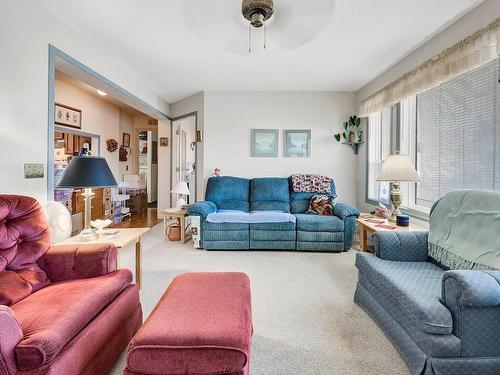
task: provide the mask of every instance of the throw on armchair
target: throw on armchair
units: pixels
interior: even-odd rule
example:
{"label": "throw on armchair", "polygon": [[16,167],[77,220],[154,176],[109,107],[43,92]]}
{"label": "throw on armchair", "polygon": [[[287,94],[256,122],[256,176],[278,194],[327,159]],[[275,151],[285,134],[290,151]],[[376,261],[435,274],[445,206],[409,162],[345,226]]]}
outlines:
{"label": "throw on armchair", "polygon": [[[486,270],[448,270],[431,256],[429,249],[430,236],[428,232],[376,232],[373,237],[376,255],[357,253],[356,266],[360,272],[354,300],[373,317],[398,349],[413,375],[446,375],[467,374],[500,375],[500,271]],[[480,216],[488,212],[488,207],[482,208],[478,215],[459,215],[457,211],[470,208],[471,196],[476,202],[475,209],[479,208],[486,197],[482,197],[483,192],[467,192],[455,201],[461,203],[445,209],[453,218],[449,220],[449,237],[460,237],[463,233],[463,227],[456,233],[453,221],[476,221],[482,224],[482,229],[475,225],[475,232],[491,229],[498,235],[498,212],[494,212],[489,221],[482,222]],[[476,243],[475,247],[493,253],[486,236],[484,242]],[[461,192],[453,192],[441,200],[454,199]],[[431,212],[431,234],[433,230],[433,216],[436,212]],[[447,257],[453,263],[457,258]],[[443,213],[443,206],[437,206]]]}
{"label": "throw on armchair", "polygon": [[0,195],[0,375],[42,375],[101,374],[107,373],[142,323],[142,313],[137,286],[132,284],[132,276],[130,270],[116,270],[117,249],[111,245],[50,246],[50,236],[47,223],[41,207],[34,198],[9,195]]}

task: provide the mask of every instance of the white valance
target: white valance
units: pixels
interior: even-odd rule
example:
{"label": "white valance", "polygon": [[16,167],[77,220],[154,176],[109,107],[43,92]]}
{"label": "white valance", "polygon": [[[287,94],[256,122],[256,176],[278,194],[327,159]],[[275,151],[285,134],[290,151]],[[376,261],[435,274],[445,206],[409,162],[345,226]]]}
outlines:
{"label": "white valance", "polygon": [[384,107],[393,105],[405,98],[419,93],[436,86],[442,82],[486,63],[500,56],[500,16],[484,29],[480,30],[437,55],[433,57],[361,102],[359,115],[364,116],[379,111]]}

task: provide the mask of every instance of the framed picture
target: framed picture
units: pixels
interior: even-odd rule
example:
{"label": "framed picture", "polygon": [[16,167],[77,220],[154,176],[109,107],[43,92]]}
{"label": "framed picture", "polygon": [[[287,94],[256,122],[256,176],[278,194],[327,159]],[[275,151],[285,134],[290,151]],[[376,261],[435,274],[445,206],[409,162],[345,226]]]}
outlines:
{"label": "framed picture", "polygon": [[167,147],[168,145],[168,137],[160,137],[159,139],[160,143],[160,147]]}
{"label": "framed picture", "polygon": [[130,148],[130,134],[128,133],[123,133],[122,144],[124,148]]}
{"label": "framed picture", "polygon": [[284,157],[311,157],[311,130],[284,130]]}
{"label": "framed picture", "polygon": [[78,109],[57,103],[55,105],[55,124],[66,126],[74,128],[81,129],[82,111]]}
{"label": "framed picture", "polygon": [[251,129],[251,157],[278,157],[278,129]]}

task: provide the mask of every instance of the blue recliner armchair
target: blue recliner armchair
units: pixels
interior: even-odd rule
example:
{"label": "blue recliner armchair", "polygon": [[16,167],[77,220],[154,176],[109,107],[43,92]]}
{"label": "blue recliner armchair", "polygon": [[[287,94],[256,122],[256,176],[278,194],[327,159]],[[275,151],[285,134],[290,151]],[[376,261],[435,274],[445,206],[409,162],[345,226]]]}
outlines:
{"label": "blue recliner armchair", "polygon": [[[354,235],[356,217],[359,216],[359,209],[341,202],[335,206],[334,216],[321,216],[305,214],[311,197],[317,193],[294,193],[291,188],[291,180],[286,178],[257,178],[251,179],[226,176],[208,178],[205,201],[195,203],[189,210],[191,216],[200,216],[201,232],[200,244],[206,250],[230,250],[259,249],[325,251],[338,252],[350,249]],[[220,212],[226,210],[257,213],[262,212],[261,221],[237,222],[212,222],[207,220],[208,214]],[[264,214],[269,211],[289,214],[281,221],[267,221]],[[332,180],[330,193],[335,194],[335,186]]]}
{"label": "blue recliner armchair", "polygon": [[447,271],[436,264],[428,255],[428,232],[377,232],[373,237],[376,254],[357,253],[356,266],[360,272],[354,299],[378,324],[398,349],[413,375],[500,375],[500,271]]}

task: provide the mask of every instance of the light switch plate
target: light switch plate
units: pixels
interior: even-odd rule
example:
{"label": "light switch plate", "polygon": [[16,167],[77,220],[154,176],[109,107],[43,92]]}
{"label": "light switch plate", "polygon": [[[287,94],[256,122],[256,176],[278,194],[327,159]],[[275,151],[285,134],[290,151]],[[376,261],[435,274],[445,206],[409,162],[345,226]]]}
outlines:
{"label": "light switch plate", "polygon": [[29,164],[24,164],[24,178],[29,179],[44,178],[44,172],[45,166],[44,164],[40,164],[28,163]]}

